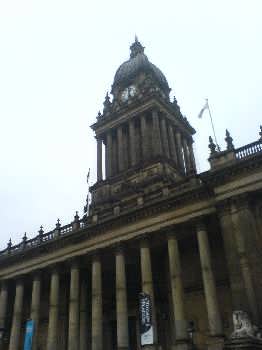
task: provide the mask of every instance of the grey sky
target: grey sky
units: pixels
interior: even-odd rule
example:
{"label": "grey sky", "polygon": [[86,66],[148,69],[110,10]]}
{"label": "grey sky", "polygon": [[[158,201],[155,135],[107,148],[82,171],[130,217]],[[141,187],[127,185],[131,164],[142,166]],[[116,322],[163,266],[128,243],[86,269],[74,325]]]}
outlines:
{"label": "grey sky", "polygon": [[46,0],[0,0],[0,118],[1,122],[0,203],[1,237],[0,248],[5,247],[10,236],[17,243],[25,231],[32,237],[43,223],[45,230],[52,229],[58,217],[64,225],[72,220],[75,210],[82,211],[87,191],[86,176],[89,166],[91,170],[91,180],[95,182],[95,143],[89,125],[94,122],[98,111],[102,106],[105,94],[110,89],[116,69],[125,60],[129,58],[129,47],[137,34],[151,62],[158,66],[166,76],[172,89],[171,98],[175,94],[182,111],[197,131],[195,138],[196,158],[201,171],[207,169],[208,140],[211,130],[207,114],[200,120],[196,118],[204,102],[204,98],[208,97],[215,122],[219,142],[224,148],[224,136],[226,127],[230,130],[236,147],[257,140],[262,111],[261,87],[262,83],[262,50],[261,46],[262,30],[261,18],[262,4],[260,0],[242,0],[142,1],[135,0],[129,1]]}

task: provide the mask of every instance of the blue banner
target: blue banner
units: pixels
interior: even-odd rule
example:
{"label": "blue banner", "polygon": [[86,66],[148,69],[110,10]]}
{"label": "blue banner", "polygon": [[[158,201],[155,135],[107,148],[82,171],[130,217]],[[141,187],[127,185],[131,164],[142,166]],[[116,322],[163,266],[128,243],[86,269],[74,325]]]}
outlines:
{"label": "blue banner", "polygon": [[28,320],[26,323],[25,337],[24,340],[24,350],[32,350],[32,344],[34,332],[34,320]]}

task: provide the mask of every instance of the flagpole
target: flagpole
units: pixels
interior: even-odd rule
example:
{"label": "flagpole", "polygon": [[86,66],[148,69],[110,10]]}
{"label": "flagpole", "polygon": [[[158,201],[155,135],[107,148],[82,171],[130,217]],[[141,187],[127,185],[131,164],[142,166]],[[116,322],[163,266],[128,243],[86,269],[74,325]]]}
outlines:
{"label": "flagpole", "polygon": [[220,151],[220,148],[217,141],[215,130],[213,121],[210,108],[209,106],[208,99],[206,99],[206,101],[207,105],[210,118],[213,132],[216,145],[217,145],[218,151]]}

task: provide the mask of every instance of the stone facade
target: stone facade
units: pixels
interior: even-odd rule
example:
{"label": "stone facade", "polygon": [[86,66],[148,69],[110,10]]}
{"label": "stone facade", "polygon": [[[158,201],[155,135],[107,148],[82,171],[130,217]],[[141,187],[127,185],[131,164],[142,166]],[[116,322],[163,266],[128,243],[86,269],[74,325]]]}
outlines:
{"label": "stone facade", "polygon": [[112,87],[113,100],[106,96],[103,113],[99,112],[96,123],[92,125],[97,141],[97,183],[90,189],[92,200],[89,209],[81,219],[76,213],[73,223],[61,227],[59,221],[53,231],[45,233],[42,228],[34,239],[23,238],[22,242],[14,247],[10,241],[7,248],[0,253],[0,350],[17,350],[23,347],[26,319],[34,320],[36,329],[33,340],[33,350],[86,350],[141,349],[139,326],[139,293],[144,292],[150,296],[152,304],[153,343],[143,347],[155,349],[185,349],[260,348],[259,332],[234,338],[232,313],[242,312],[249,317],[249,327],[261,326],[262,306],[262,273],[261,269],[262,227],[262,139],[235,150],[228,130],[226,136],[227,150],[217,150],[210,137],[210,171],[197,174],[192,145],[195,131],[181,113],[176,100],[170,103],[168,83],[162,72],[148,60],[137,38],[131,48],[130,59],[118,68]]}

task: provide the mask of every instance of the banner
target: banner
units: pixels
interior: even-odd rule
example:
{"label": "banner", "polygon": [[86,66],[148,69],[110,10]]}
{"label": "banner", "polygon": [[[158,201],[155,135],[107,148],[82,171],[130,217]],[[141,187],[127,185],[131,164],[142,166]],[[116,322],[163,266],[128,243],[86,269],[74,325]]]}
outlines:
{"label": "banner", "polygon": [[32,350],[32,343],[34,332],[34,320],[28,320],[26,323],[25,337],[24,340],[24,350]]}
{"label": "banner", "polygon": [[145,293],[140,293],[139,298],[139,302],[140,322],[140,329],[141,345],[152,345],[154,336],[153,334],[152,315],[152,305],[150,295],[149,295]]}

